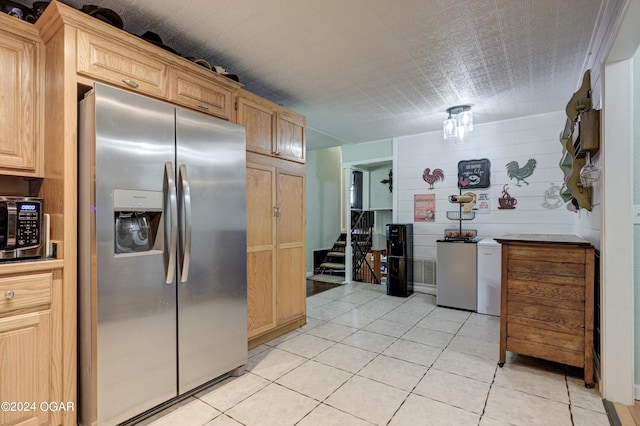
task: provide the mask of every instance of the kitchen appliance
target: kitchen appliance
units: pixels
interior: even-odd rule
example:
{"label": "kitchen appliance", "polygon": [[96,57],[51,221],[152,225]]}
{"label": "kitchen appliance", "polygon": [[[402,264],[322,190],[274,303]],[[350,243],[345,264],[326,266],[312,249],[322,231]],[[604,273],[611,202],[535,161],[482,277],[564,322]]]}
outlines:
{"label": "kitchen appliance", "polygon": [[475,311],[477,303],[476,266],[477,262],[476,253],[476,241],[468,240],[437,240],[436,245],[436,303],[440,306]]}
{"label": "kitchen appliance", "polygon": [[44,252],[43,223],[43,212],[44,200],[40,198],[13,196],[0,196],[0,260],[12,260],[43,257]]}
{"label": "kitchen appliance", "polygon": [[233,372],[241,373],[247,358],[246,222],[245,128],[213,117],[97,83],[80,103],[79,154],[79,424],[84,425],[111,425],[130,419]]}
{"label": "kitchen appliance", "polygon": [[477,312],[496,316],[500,316],[501,290],[501,244],[490,238],[481,239],[477,244]]}
{"label": "kitchen appliance", "polygon": [[394,296],[407,297],[413,293],[413,224],[386,224],[387,244],[387,294]]}

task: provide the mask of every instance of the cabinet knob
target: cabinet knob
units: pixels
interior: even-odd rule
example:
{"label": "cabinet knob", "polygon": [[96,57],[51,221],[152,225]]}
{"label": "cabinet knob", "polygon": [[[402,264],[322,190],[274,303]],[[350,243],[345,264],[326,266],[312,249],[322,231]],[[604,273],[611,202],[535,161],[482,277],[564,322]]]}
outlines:
{"label": "cabinet knob", "polygon": [[207,105],[203,104],[198,104],[198,107],[205,110],[207,110],[210,108]]}
{"label": "cabinet knob", "polygon": [[122,81],[129,86],[133,88],[137,88],[139,85],[136,81],[128,79],[123,79]]}
{"label": "cabinet knob", "polygon": [[280,156],[281,154],[281,152],[279,151],[273,151],[272,154],[276,156]]}
{"label": "cabinet knob", "polygon": [[5,292],[5,297],[6,299],[10,299],[14,297],[15,293],[13,292],[15,291],[9,290]]}

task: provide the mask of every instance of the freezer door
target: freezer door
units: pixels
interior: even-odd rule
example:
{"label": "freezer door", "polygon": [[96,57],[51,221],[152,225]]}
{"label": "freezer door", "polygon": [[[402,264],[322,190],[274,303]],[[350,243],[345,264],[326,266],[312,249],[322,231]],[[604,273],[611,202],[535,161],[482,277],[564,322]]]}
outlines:
{"label": "freezer door", "polygon": [[442,306],[475,311],[477,302],[476,267],[477,258],[476,253],[476,243],[453,241],[438,241],[437,246],[436,287],[436,301],[438,305]]}
{"label": "freezer door", "polygon": [[179,213],[178,296],[178,337],[179,393],[183,393],[245,364],[247,357],[246,214],[245,128],[204,114],[178,108],[176,114],[178,209]]}
{"label": "freezer door", "polygon": [[[110,425],[125,420],[176,396],[177,388],[176,288],[174,274],[167,285],[166,278],[164,228],[161,223],[155,242],[145,242],[152,217],[164,221],[168,213],[163,206],[168,199],[163,192],[163,183],[175,176],[166,176],[167,166],[175,162],[174,108],[170,105],[124,91],[97,84],[94,93],[81,103],[79,202],[80,242],[79,256],[80,366],[80,424]],[[129,232],[136,242],[128,241],[122,232]],[[148,214],[141,214],[138,210],[151,210]]]}

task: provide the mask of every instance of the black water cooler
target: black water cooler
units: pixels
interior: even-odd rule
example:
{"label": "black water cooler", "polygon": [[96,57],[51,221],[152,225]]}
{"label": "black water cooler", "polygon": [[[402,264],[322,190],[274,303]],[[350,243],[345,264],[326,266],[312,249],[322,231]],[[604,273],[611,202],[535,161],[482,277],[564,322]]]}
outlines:
{"label": "black water cooler", "polygon": [[413,293],[413,224],[386,224],[387,250],[387,295],[406,297]]}

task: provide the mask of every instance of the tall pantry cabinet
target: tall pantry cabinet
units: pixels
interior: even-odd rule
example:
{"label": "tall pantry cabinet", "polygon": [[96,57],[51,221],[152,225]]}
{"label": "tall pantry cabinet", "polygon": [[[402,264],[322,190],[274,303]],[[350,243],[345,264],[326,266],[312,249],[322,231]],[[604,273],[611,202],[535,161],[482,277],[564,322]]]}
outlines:
{"label": "tall pantry cabinet", "polygon": [[[75,383],[67,377],[75,374],[75,367],[67,353],[65,343],[70,336],[66,328],[69,324],[69,318],[63,307],[69,292],[63,284],[64,259],[58,255],[58,259],[0,263],[0,401],[4,404],[0,414],[0,425],[55,425],[76,423],[70,411],[75,409],[74,401]],[[41,186],[52,178],[42,161],[44,146],[44,46],[39,33],[33,25],[1,13],[0,18],[0,133],[0,187],[3,194],[42,196]],[[45,213],[52,213],[51,205],[44,203]],[[63,410],[55,403],[64,402]]]}
{"label": "tall pantry cabinet", "polygon": [[240,89],[236,102],[236,121],[247,128],[247,236],[248,304],[249,347],[254,347],[306,323],[306,307],[305,182],[305,120],[303,116],[294,113]]}

